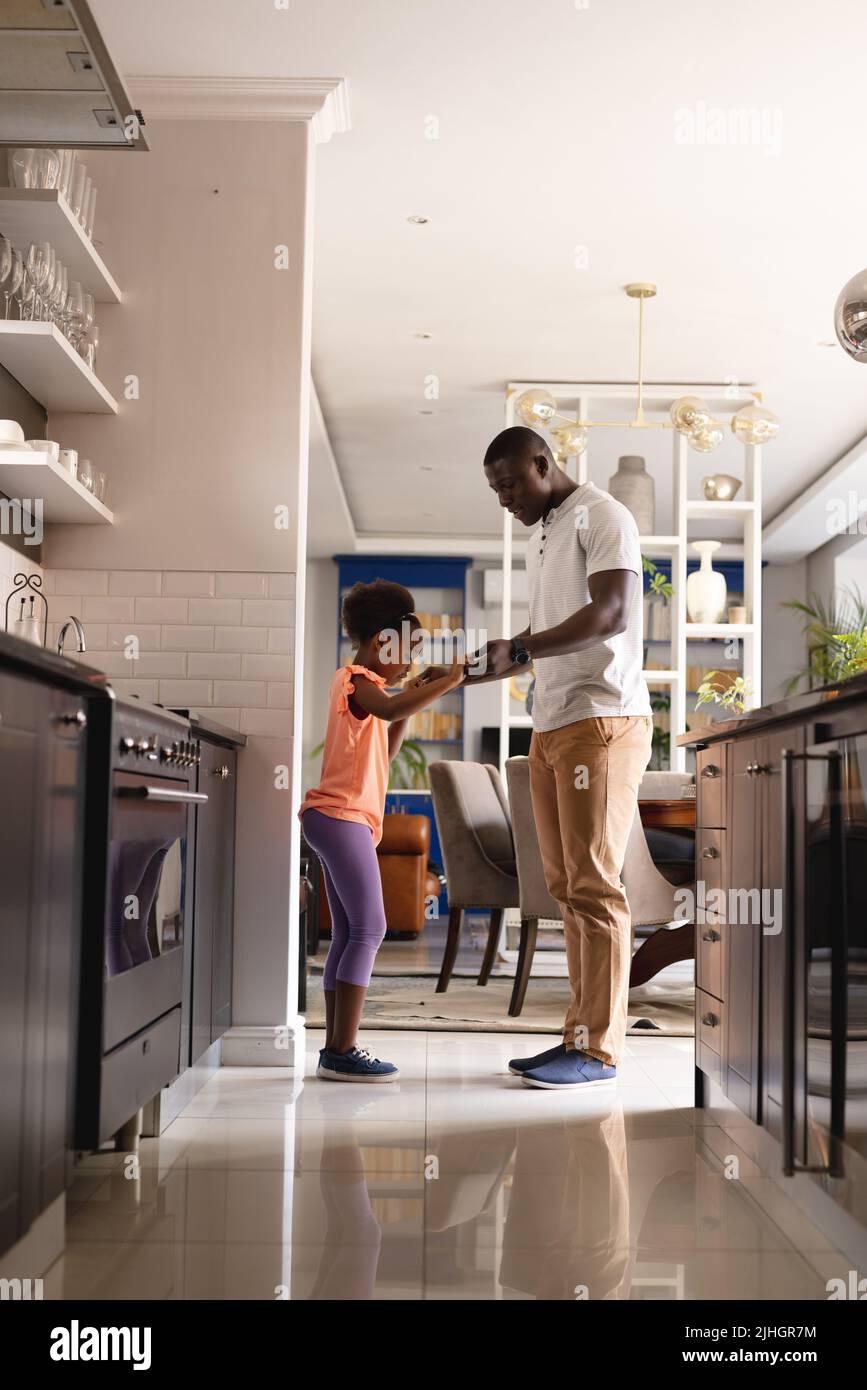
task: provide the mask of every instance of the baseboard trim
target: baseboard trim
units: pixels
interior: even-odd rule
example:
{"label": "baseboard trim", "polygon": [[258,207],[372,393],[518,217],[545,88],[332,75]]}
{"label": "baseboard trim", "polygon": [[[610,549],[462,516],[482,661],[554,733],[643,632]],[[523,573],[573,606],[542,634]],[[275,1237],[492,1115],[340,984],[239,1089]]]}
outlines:
{"label": "baseboard trim", "polygon": [[289,1069],[303,1069],[305,1034],[305,1018],[300,1015],[286,1023],[279,1025],[234,1025],[222,1038],[222,1066],[235,1066],[285,1067]]}

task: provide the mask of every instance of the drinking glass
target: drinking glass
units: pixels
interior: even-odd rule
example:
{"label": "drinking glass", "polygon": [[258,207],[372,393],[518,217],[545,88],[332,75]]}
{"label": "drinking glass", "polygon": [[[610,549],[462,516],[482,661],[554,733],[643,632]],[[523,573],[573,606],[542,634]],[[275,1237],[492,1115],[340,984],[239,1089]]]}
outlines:
{"label": "drinking glass", "polygon": [[93,185],[92,177],[88,176],[85,180],[81,200],[81,207],[78,215],[80,223],[85,229]]}
{"label": "drinking glass", "polygon": [[66,266],[57,261],[53,290],[50,303],[51,317],[57,326],[64,332],[64,316],[68,291],[68,272]]}
{"label": "drinking glass", "polygon": [[77,475],[78,479],[89,491],[94,492],[95,483],[94,472],[89,459],[79,460]]}
{"label": "drinking glass", "polygon": [[97,471],[95,475],[94,486],[94,494],[100,502],[105,503],[107,494],[107,475],[102,471]]}
{"label": "drinking glass", "polygon": [[61,161],[57,151],[49,149],[39,149],[34,152],[34,169],[36,180],[36,187],[43,189],[53,189],[58,187]]}
{"label": "drinking glass", "polygon": [[0,235],[0,284],[2,284],[9,278],[12,266],[13,249],[11,244],[5,236]]}
{"label": "drinking glass", "polygon": [[91,182],[90,194],[88,200],[84,222],[85,230],[88,237],[92,239],[98,190],[96,184]]}
{"label": "drinking glass", "polygon": [[36,150],[25,148],[10,150],[8,158],[8,171],[13,186],[20,189],[31,188],[35,186],[34,160]]}
{"label": "drinking glass", "polygon": [[69,202],[71,176],[77,157],[76,151],[66,148],[60,151],[60,157],[61,163],[58,184],[59,192]]}
{"label": "drinking glass", "polygon": [[18,306],[19,319],[24,320],[32,316],[32,306],[35,295],[33,283],[22,257],[21,269],[22,271],[19,283],[13,294]]}
{"label": "drinking glass", "polygon": [[100,333],[98,325],[93,325],[89,331],[88,336],[88,364],[95,372],[97,358],[99,349]]}
{"label": "drinking glass", "polygon": [[85,312],[84,307],[84,296],[80,282],[72,281],[69,284],[66,308],[66,317],[68,325],[67,335],[72,343],[77,346],[76,340],[80,337]]}
{"label": "drinking glass", "polygon": [[81,220],[82,209],[87,175],[87,166],[80,161],[76,161],[72,171],[70,203],[72,210],[77,218]]}
{"label": "drinking glass", "polygon": [[80,323],[80,335],[77,347],[81,355],[86,355],[86,344],[87,336],[94,323],[95,313],[95,302],[93,296],[88,293],[83,293],[83,313]]}

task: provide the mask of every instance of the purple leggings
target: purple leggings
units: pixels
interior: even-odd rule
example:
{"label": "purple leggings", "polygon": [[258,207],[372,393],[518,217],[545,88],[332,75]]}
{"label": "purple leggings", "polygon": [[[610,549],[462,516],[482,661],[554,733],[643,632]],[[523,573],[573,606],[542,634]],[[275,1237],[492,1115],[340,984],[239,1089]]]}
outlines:
{"label": "purple leggings", "polygon": [[332,939],[324,969],[323,988],[334,991],[336,981],[363,986],[369,985],[375,956],[386,930],[380,871],[370,828],[364,823],[340,820],[311,809],[304,812],[302,819],[304,837],[321,860],[332,923]]}

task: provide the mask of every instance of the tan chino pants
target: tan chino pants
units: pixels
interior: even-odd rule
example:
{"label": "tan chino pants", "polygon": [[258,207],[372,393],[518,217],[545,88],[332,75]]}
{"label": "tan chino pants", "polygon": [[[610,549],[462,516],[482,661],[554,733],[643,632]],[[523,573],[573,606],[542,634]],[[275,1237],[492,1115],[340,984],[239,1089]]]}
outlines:
{"label": "tan chino pants", "polygon": [[529,756],[531,795],[547,887],[562,909],[571,996],[564,1027],[566,1049],[576,1048],[616,1067],[622,1055],[625,1040],[632,937],[630,911],[620,876],[637,805],[639,783],[651,755],[652,721],[649,716],[617,716],[585,719],[549,732],[533,732]]}

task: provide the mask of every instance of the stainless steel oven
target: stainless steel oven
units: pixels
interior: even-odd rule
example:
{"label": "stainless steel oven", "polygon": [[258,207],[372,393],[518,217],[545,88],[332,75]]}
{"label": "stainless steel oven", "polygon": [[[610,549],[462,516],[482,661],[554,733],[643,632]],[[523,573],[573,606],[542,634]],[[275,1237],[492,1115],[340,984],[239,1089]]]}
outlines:
{"label": "stainless steel oven", "polygon": [[784,891],[790,898],[785,946],[784,1041],[784,1170],[813,1172],[831,1196],[856,1220],[867,1225],[867,733],[840,721],[816,728],[816,740],[803,755],[783,755],[786,818]]}
{"label": "stainless steel oven", "polygon": [[82,1147],[96,1146],[114,1134],[178,1072],[189,1050],[191,952],[187,948],[187,916],[193,890],[186,871],[191,855],[194,807],[208,797],[192,790],[200,746],[191,738],[189,723],[165,710],[131,701],[115,700],[93,801],[88,810],[90,885],[85,930],[90,945],[84,954],[76,1141]]}

